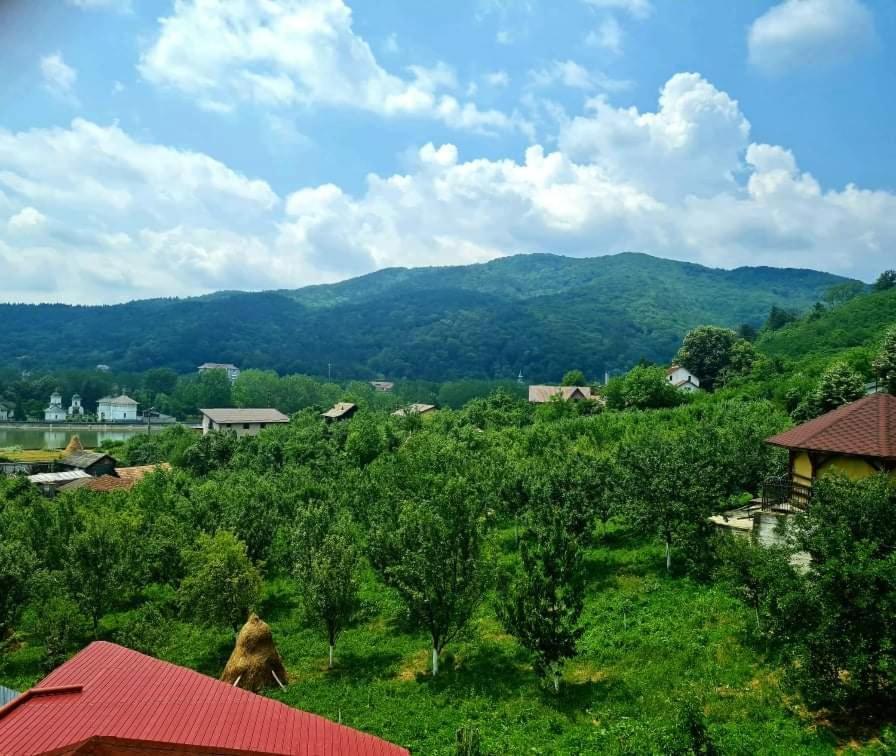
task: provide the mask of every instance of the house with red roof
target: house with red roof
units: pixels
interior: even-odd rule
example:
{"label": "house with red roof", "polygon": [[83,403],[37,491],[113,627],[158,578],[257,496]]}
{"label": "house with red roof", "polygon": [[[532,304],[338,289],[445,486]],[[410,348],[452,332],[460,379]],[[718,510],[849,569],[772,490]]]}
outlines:
{"label": "house with red roof", "polygon": [[111,643],[98,641],[91,644],[35,686],[0,708],[0,756],[29,756],[33,754],[119,756],[130,754],[203,754],[215,755],[262,754],[273,756],[407,756],[410,751],[386,741],[170,663],[164,662]]}
{"label": "house with red roof", "polygon": [[836,471],[855,480],[885,471],[896,483],[896,396],[882,393],[874,393],[767,439],[768,443],[787,449],[789,453],[788,480],[794,498],[808,503],[814,481]]}

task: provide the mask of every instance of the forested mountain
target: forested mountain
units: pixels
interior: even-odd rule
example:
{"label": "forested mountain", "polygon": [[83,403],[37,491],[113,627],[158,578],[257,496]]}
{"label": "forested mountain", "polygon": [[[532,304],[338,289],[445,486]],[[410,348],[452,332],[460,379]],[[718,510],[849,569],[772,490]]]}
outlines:
{"label": "forested mountain", "polygon": [[101,362],[121,370],[143,370],[164,365],[186,373],[203,361],[233,362],[240,366],[325,375],[331,363],[333,377],[412,377],[430,379],[515,376],[520,370],[528,380],[555,380],[572,365],[592,376],[627,368],[641,358],[669,360],[687,330],[699,324],[762,324],[772,305],[803,311],[817,301],[829,287],[845,279],[817,271],[760,267],[723,270],[631,253],[592,258],[526,255],[503,258],[485,264],[442,268],[388,269],[337,284],[286,291],[254,293],[226,292],[190,299],[155,299],[112,306],[0,305],[0,354],[23,367],[89,367]]}

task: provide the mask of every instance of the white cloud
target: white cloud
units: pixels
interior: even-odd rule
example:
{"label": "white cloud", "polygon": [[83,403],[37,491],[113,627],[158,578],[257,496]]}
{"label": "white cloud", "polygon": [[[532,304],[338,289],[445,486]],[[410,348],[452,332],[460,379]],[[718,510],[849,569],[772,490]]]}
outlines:
{"label": "white cloud", "polygon": [[522,159],[464,159],[455,145],[423,145],[400,175],[369,175],[362,190],[353,194],[334,184],[300,187],[282,201],[265,182],[242,175],[206,155],[138,141],[115,126],[103,127],[77,118],[69,128],[0,133],[0,195],[5,223],[0,223],[0,300],[112,301],[135,297],[197,293],[220,288],[279,288],[337,279],[391,265],[453,264],[487,260],[504,254],[547,251],[579,256],[634,250],[725,267],[762,264],[821,268],[868,279],[888,265],[896,244],[896,194],[851,186],[828,190],[799,166],[796,156],[781,146],[751,143],[749,124],[736,101],[696,74],[675,74],[662,89],[654,112],[615,107],[605,100],[592,100],[585,116],[560,120],[556,150],[530,146]]}
{"label": "white cloud", "polygon": [[555,60],[549,66],[529,71],[529,82],[531,86],[538,88],[546,88],[560,85],[565,87],[584,90],[593,90],[602,89],[608,91],[620,91],[630,87],[630,82],[613,79],[602,72],[588,69],[573,60]]}
{"label": "white cloud", "polygon": [[748,31],[749,63],[768,73],[782,73],[796,68],[811,67],[824,68],[845,60],[874,43],[876,39],[873,16],[860,0],[785,0],[755,20]]}
{"label": "white cloud", "polygon": [[386,117],[407,116],[436,119],[454,128],[491,132],[518,128],[517,118],[495,110],[480,111],[474,102],[462,102],[444,91],[456,88],[453,73],[445,64],[411,67],[409,78],[390,73],[380,65],[367,42],[353,31],[351,11],[342,0],[286,0],[276,3],[265,0],[176,0],[172,16],[161,19],[159,35],[142,57],[138,68],[146,81],[193,96],[204,109],[227,112],[243,102],[269,108],[321,107],[358,108]]}
{"label": "white cloud", "polygon": [[483,77],[487,84],[492,87],[501,88],[509,86],[510,82],[510,76],[506,71],[500,70],[498,71],[490,72]]}
{"label": "white cloud", "polygon": [[611,15],[606,18],[594,29],[589,32],[585,39],[586,44],[590,46],[602,49],[612,54],[617,55],[622,54],[623,44],[623,31],[621,26],[614,16]]}
{"label": "white cloud", "polygon": [[66,64],[61,53],[57,51],[40,59],[40,67],[45,89],[58,99],[71,104],[77,104],[77,98],[74,92],[74,87],[77,80],[77,70]]}
{"label": "white cloud", "polygon": [[10,218],[7,223],[8,229],[12,232],[26,232],[41,227],[46,221],[46,217],[33,207],[26,206]]}
{"label": "white cloud", "polygon": [[586,4],[599,9],[606,9],[617,10],[629,13],[635,18],[642,19],[650,15],[653,9],[652,3],[648,0],[583,0]]}

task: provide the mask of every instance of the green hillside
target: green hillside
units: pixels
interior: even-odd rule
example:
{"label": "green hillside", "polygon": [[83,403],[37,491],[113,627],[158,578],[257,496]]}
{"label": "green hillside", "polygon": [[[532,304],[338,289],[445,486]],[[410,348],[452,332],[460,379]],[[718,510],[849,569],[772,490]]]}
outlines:
{"label": "green hillside", "polygon": [[157,299],[103,307],[0,305],[0,352],[23,367],[89,367],[102,362],[118,370],[138,371],[163,365],[188,373],[205,360],[232,362],[240,366],[324,375],[331,365],[334,377],[402,377],[441,380],[463,377],[515,377],[520,371],[531,380],[555,380],[573,364],[592,376],[628,368],[642,357],[657,361],[669,360],[687,329],[706,323],[735,326],[741,323],[762,324],[772,304],[802,311],[817,301],[829,287],[845,279],[817,271],[748,267],[728,271],[630,253],[594,258],[569,258],[551,255],[522,255],[471,266],[385,270],[341,283],[289,291],[253,293],[225,292],[187,300]]}
{"label": "green hillside", "polygon": [[805,360],[814,358],[829,359],[847,350],[858,347],[873,346],[883,335],[885,330],[896,323],[896,288],[883,291],[869,293],[857,297],[816,317],[805,317],[779,330],[763,334],[758,343],[760,350],[771,356]]}

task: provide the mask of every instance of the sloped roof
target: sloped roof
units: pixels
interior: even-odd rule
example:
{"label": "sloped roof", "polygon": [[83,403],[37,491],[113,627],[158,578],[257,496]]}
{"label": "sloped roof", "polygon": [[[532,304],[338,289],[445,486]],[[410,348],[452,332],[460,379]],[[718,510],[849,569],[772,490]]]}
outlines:
{"label": "sloped roof", "polygon": [[237,366],[231,363],[220,363],[206,362],[198,367],[199,370],[206,369],[239,369]]}
{"label": "sloped roof", "polygon": [[107,642],[96,641],[46,677],[37,686],[0,709],[0,753],[29,755],[64,749],[69,753],[81,753],[79,746],[107,744],[150,747],[169,746],[166,752],[331,756],[406,756],[409,751],[380,739],[192,671]]}
{"label": "sloped roof", "polygon": [[321,413],[322,416],[333,419],[337,419],[344,416],[349,413],[353,412],[357,407],[354,403],[342,402],[337,403],[331,408],[325,412]]}
{"label": "sloped roof", "polygon": [[436,406],[431,404],[415,403],[403,408],[399,409],[391,413],[394,416],[404,416],[408,414],[423,414],[435,410]]}
{"label": "sloped roof", "polygon": [[124,394],[122,394],[116,397],[104,397],[98,400],[98,404],[110,404],[120,406],[128,405],[127,406],[133,405],[135,406],[139,403]]}
{"label": "sloped roof", "polygon": [[77,469],[69,471],[33,474],[28,476],[28,480],[32,483],[37,484],[51,484],[68,483],[84,479],[88,480],[92,477],[81,469]]}
{"label": "sloped roof", "polygon": [[548,402],[556,395],[560,394],[565,401],[578,396],[585,399],[593,399],[591,387],[587,386],[560,386],[538,385],[530,385],[529,390],[528,401],[535,403],[543,403]]}
{"label": "sloped roof", "polygon": [[108,458],[115,465],[115,460],[109,455],[104,453],[81,450],[68,454],[59,460],[60,464],[82,469],[86,469],[104,459]]}
{"label": "sloped roof", "polygon": [[159,469],[168,470],[171,466],[167,462],[155,465],[148,465],[116,468],[114,475],[104,475],[97,477],[86,476],[65,484],[59,488],[63,491],[70,491],[82,488],[98,492],[108,492],[118,490],[130,490],[146,475]]}
{"label": "sloped roof", "polygon": [[289,417],[275,409],[269,408],[219,408],[215,409],[200,409],[201,413],[217,424],[273,423],[284,423],[289,422]]}
{"label": "sloped roof", "polygon": [[896,396],[880,393],[866,396],[789,430],[766,439],[768,443],[786,448],[837,453],[857,456],[896,460]]}

